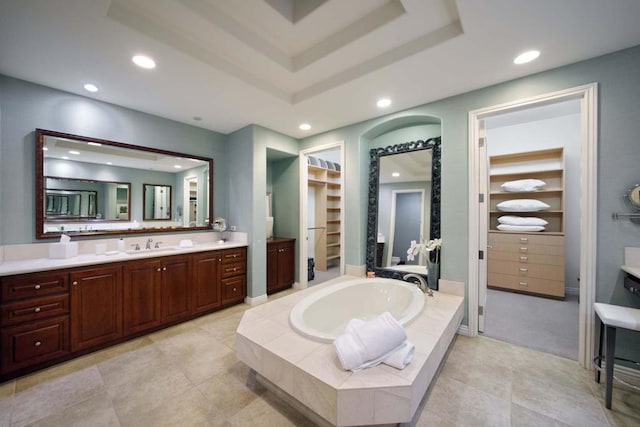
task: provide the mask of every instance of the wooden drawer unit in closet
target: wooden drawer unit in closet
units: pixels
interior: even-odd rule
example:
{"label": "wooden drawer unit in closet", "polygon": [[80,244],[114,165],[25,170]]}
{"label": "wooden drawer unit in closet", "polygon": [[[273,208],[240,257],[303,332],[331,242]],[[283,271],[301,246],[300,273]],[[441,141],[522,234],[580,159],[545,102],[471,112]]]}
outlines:
{"label": "wooden drawer unit in closet", "polygon": [[530,234],[495,232],[490,232],[488,242],[489,246],[488,257],[488,286],[492,288],[505,289],[559,298],[564,298],[564,236],[548,234]]}
{"label": "wooden drawer unit in closet", "polygon": [[68,275],[62,272],[46,272],[4,277],[0,278],[1,297],[0,302],[0,345],[2,349],[0,365],[0,372],[3,374],[68,355],[70,350],[69,342],[69,286]]}

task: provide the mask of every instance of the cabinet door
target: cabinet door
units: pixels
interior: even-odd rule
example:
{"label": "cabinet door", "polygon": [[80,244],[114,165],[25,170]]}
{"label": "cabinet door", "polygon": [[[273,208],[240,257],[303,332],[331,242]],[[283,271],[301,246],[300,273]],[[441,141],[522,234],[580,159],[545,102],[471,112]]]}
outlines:
{"label": "cabinet door", "polygon": [[274,291],[278,290],[278,254],[280,249],[280,245],[276,244],[267,244],[267,293],[269,294]]}
{"label": "cabinet door", "polygon": [[234,303],[242,302],[246,296],[246,277],[247,276],[243,275],[222,279],[221,283],[222,285],[222,303],[226,305]]}
{"label": "cabinet door", "polygon": [[190,256],[173,256],[162,259],[162,322],[169,322],[186,317],[190,314],[191,300],[191,279]]}
{"label": "cabinet door", "polygon": [[295,269],[295,255],[294,244],[290,243],[282,245],[278,258],[278,280],[280,288],[286,288],[294,283]]}
{"label": "cabinet door", "polygon": [[207,311],[219,307],[221,303],[220,287],[219,282],[219,266],[221,262],[220,256],[215,253],[207,253],[203,254],[197,254],[193,256],[193,263],[192,302],[193,312],[198,313]]}
{"label": "cabinet door", "polygon": [[152,328],[159,325],[161,321],[161,288],[162,266],[160,260],[155,259],[151,260],[143,260],[124,265],[124,331],[125,335],[131,334]]}
{"label": "cabinet door", "polygon": [[121,337],[123,333],[122,304],[123,299],[122,266],[118,265],[99,268],[75,271],[70,273],[71,289],[71,351],[76,351],[106,343]]}

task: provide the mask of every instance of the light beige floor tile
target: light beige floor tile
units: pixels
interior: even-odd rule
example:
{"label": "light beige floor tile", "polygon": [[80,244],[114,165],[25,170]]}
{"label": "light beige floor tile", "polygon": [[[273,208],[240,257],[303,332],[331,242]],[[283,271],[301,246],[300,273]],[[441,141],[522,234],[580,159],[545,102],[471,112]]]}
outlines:
{"label": "light beige floor tile", "polygon": [[458,425],[454,422],[443,417],[437,413],[432,411],[424,410],[416,421],[415,427],[457,427]]}
{"label": "light beige floor tile", "polygon": [[445,419],[453,422],[457,425],[468,426],[510,426],[510,402],[499,399],[482,391],[451,378],[444,376],[440,376],[425,406],[425,410],[440,415]]}
{"label": "light beige floor tile", "polygon": [[114,409],[111,401],[105,392],[101,392],[86,400],[76,404],[61,411],[38,421],[31,425],[34,427],[56,427],[60,426],[71,427],[82,427],[86,426],[97,427],[117,427],[121,425]]}
{"label": "light beige floor tile", "polygon": [[249,378],[244,379],[245,382],[239,381],[233,373],[227,373],[209,379],[197,385],[197,387],[204,395],[208,401],[212,403],[214,410],[224,418],[230,418],[257,398],[258,396],[266,391],[262,386],[254,382],[247,383]]}
{"label": "light beige floor tile", "polygon": [[212,411],[212,405],[197,388],[193,387],[181,393],[163,400],[152,402],[152,404],[137,411],[121,416],[121,424],[123,427],[130,426],[134,427],[141,426],[168,427],[172,426],[207,427],[213,424],[208,420],[218,418]]}
{"label": "light beige floor tile", "polygon": [[592,426],[596,427],[606,426],[607,422],[600,406],[592,392],[561,385],[557,383],[557,378],[550,378],[538,376],[532,376],[525,374],[514,374],[512,402],[516,404],[566,423],[572,425],[587,427]]}
{"label": "light beige floor tile", "polygon": [[544,414],[539,413],[516,404],[512,404],[511,409],[511,420],[512,418],[511,427],[569,427],[571,426]]}
{"label": "light beige floor tile", "polygon": [[98,369],[94,366],[52,380],[32,387],[25,391],[14,394],[12,426],[23,426],[56,413],[68,407],[88,399],[103,390],[103,382]]}
{"label": "light beige floor tile", "polygon": [[193,321],[179,324],[166,328],[159,330],[146,336],[154,342],[161,341],[168,338],[190,331],[198,327]]}
{"label": "light beige floor tile", "polygon": [[229,315],[223,318],[218,321],[201,325],[199,327],[210,333],[214,337],[219,340],[233,336],[235,333],[243,313],[244,312],[240,312]]}
{"label": "light beige floor tile", "polygon": [[242,427],[246,426],[265,427],[299,427],[314,426],[314,424],[296,411],[272,396],[270,392],[266,392],[263,398],[258,398],[254,400],[231,417],[229,421],[235,426]]}
{"label": "light beige floor tile", "polygon": [[605,387],[604,376],[599,384],[593,381],[592,386],[594,393],[600,404],[607,419],[614,426],[640,426],[640,391],[635,390],[624,385],[614,381],[612,396],[612,407],[610,410],[605,408]]}
{"label": "light beige floor tile", "polygon": [[110,391],[110,395],[117,395],[117,390],[131,384],[135,386],[139,384],[142,378],[150,376],[150,373],[161,372],[171,366],[170,362],[167,358],[155,345],[151,345],[125,353],[102,362],[97,365],[106,387]]}
{"label": "light beige floor tile", "polygon": [[0,427],[8,427],[10,424],[12,411],[12,407],[15,389],[16,381],[10,381],[0,385]]}

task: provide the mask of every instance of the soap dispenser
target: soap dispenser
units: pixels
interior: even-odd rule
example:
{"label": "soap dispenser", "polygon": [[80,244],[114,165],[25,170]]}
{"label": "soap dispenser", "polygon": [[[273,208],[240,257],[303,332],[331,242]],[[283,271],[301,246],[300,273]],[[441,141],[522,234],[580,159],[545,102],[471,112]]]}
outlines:
{"label": "soap dispenser", "polygon": [[121,237],[117,242],[117,250],[120,252],[124,252],[125,250],[125,243],[123,238]]}

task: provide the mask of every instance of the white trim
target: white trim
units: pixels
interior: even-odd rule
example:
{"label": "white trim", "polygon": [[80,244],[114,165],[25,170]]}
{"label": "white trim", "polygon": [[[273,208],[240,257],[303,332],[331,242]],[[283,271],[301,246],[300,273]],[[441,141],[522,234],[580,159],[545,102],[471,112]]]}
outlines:
{"label": "white trim", "polygon": [[474,336],[469,329],[469,328],[467,325],[463,325],[461,324],[458,329],[457,332],[458,334],[466,336]]}
{"label": "white trim", "polygon": [[303,289],[308,287],[307,273],[308,243],[307,236],[308,208],[308,179],[307,156],[313,153],[338,148],[340,151],[340,161],[341,171],[340,178],[341,198],[340,202],[341,216],[342,220],[340,226],[340,275],[344,274],[345,268],[345,235],[344,231],[345,223],[345,195],[345,159],[346,157],[344,144],[344,140],[334,142],[299,151],[300,200],[299,213],[300,223],[299,234],[300,238],[299,251],[299,282],[294,285],[295,289]]}
{"label": "white trim", "polygon": [[596,277],[597,175],[597,82],[581,86],[498,105],[470,111],[468,124],[469,134],[469,248],[468,328],[470,336],[476,336],[478,332],[478,293],[479,289],[478,256],[480,231],[479,214],[480,205],[478,201],[479,185],[478,181],[479,171],[478,139],[479,135],[479,121],[487,117],[511,111],[573,99],[581,99],[581,129],[582,133],[581,156],[581,224],[580,255],[580,296],[579,319],[579,353],[578,360],[582,367],[588,368],[591,364],[593,349],[594,314],[592,308],[595,298]]}
{"label": "white trim", "polygon": [[264,294],[256,297],[252,297],[246,296],[244,302],[249,305],[253,306],[261,304],[267,302],[268,298],[267,294]]}
{"label": "white trim", "polygon": [[618,377],[624,381],[636,387],[640,387],[640,370],[617,364],[614,363],[614,375]]}
{"label": "white trim", "polygon": [[565,289],[565,294],[568,295],[572,295],[576,296],[580,294],[580,288],[578,287],[568,287],[566,288]]}

